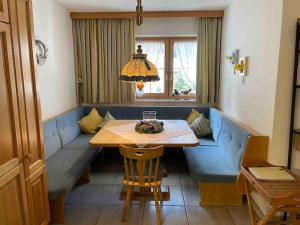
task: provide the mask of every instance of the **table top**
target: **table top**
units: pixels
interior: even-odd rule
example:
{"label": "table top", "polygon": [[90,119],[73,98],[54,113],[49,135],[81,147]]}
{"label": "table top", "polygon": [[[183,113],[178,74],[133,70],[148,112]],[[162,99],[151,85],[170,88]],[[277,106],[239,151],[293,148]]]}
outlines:
{"label": "table top", "polygon": [[253,188],[265,198],[270,204],[275,205],[279,205],[286,202],[291,202],[291,203],[296,200],[299,201],[300,193],[300,182],[299,177],[290,171],[286,169],[295,179],[296,180],[290,181],[275,181],[263,180],[259,180],[249,171],[248,167],[242,167],[241,170],[242,173]]}
{"label": "table top", "polygon": [[[166,147],[193,147],[198,145],[199,141],[185,120],[161,120],[165,123],[165,127],[164,131],[158,134],[140,134],[134,131],[134,127],[138,120],[109,120],[105,125],[90,141],[91,146],[104,147],[118,147],[121,145],[129,145],[136,144],[132,136],[136,136],[134,138],[144,139],[148,141],[147,146],[152,146],[163,145]],[[120,130],[125,130],[123,136]],[[126,137],[126,128],[128,130],[128,134]]]}

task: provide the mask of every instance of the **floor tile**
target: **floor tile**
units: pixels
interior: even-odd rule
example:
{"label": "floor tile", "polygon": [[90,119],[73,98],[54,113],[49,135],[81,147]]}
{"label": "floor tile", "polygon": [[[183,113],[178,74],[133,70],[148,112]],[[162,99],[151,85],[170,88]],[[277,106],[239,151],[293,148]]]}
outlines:
{"label": "floor tile", "polygon": [[91,183],[94,184],[114,184],[115,180],[117,177],[118,172],[114,171],[102,170],[98,171],[96,171],[92,172],[91,177]]}
{"label": "floor tile", "polygon": [[122,223],[121,218],[122,220],[123,209],[123,205],[105,205],[98,220],[97,225],[142,225],[143,212],[144,206],[142,205],[130,205],[128,213],[128,217],[125,223]]}
{"label": "floor tile", "polygon": [[211,208],[191,207],[186,207],[189,225],[234,225],[230,215],[226,209],[222,208]]}
{"label": "floor tile", "polygon": [[[164,201],[163,200],[162,205],[177,206],[184,206],[184,200],[181,186],[175,186],[169,185],[170,191],[170,198],[168,201]],[[145,205],[154,205],[155,203],[152,196],[150,197],[145,197],[146,201]],[[166,186],[163,186],[162,189],[164,191]]]}
{"label": "floor tile", "polygon": [[112,185],[102,185],[90,184],[86,184],[80,186],[72,192],[70,196],[67,201],[69,203],[73,203],[92,204],[102,204],[106,201],[110,191],[112,187]]}
{"label": "floor tile", "polygon": [[169,185],[181,185],[180,178],[179,174],[175,172],[171,173],[173,172],[169,172],[167,177],[163,177],[162,182],[162,184]]}
{"label": "floor tile", "polygon": [[200,196],[199,192],[198,187],[194,185],[195,186],[190,185],[188,186],[182,186],[183,194],[186,207],[187,206],[199,206],[199,202]]}
{"label": "floor tile", "polygon": [[181,186],[182,185],[187,185],[196,186],[194,185],[198,186],[198,182],[193,179],[189,173],[180,173]]}
{"label": "floor tile", "polygon": [[236,225],[250,225],[249,215],[248,210],[249,209],[246,206],[241,208],[229,208],[228,210],[235,224]]}
{"label": "floor tile", "polygon": [[[110,191],[108,198],[105,203],[106,204],[124,204],[125,200],[125,195],[124,197],[120,199],[120,195],[123,185],[121,185],[115,184]],[[144,204],[144,200],[145,201],[144,197],[138,196],[132,196],[132,200],[131,200],[130,204]]]}
{"label": "floor tile", "polygon": [[122,171],[123,172],[118,172],[116,178],[114,182],[114,184],[122,184],[122,183],[124,176],[124,172]]}
{"label": "floor tile", "polygon": [[65,220],[64,224],[67,225],[95,225],[100,215],[102,207],[101,205],[94,205],[74,204],[65,204]]}
{"label": "floor tile", "polygon": [[[188,225],[188,223],[186,215],[185,207],[181,206],[165,206],[161,207],[162,220],[162,224],[165,225]],[[143,225],[157,225],[156,217],[156,213],[155,206],[145,206],[143,222]]]}

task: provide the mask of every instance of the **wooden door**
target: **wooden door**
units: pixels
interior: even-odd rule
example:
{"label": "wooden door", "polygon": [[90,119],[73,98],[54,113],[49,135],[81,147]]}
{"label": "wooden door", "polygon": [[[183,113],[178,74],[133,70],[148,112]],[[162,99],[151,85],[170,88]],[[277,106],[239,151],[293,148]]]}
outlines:
{"label": "wooden door", "polygon": [[22,163],[14,169],[4,175],[0,177],[0,225],[30,225],[29,218],[27,201],[26,197],[25,182],[23,167]]}
{"label": "wooden door", "polygon": [[14,168],[19,165],[22,161],[22,149],[20,131],[18,109],[18,104],[16,92],[15,79],[15,74],[13,68],[13,61],[11,49],[11,39],[9,25],[4,23],[0,23],[0,116],[0,145],[1,149],[0,160],[0,177]]}
{"label": "wooden door", "polygon": [[23,144],[23,149],[25,169],[25,176],[29,177],[45,164],[44,155],[44,151],[40,112],[40,107],[36,80],[35,67],[35,60],[33,47],[34,45],[33,24],[32,17],[32,5],[31,0],[9,0],[9,16],[11,27],[14,56],[14,61],[17,79],[18,79],[18,97],[20,108],[20,115]]}
{"label": "wooden door", "polygon": [[9,22],[8,11],[8,0],[0,0],[0,20],[1,22],[5,22],[7,23]]}
{"label": "wooden door", "polygon": [[50,219],[49,212],[48,197],[47,184],[46,171],[45,166],[44,166],[37,171],[26,180],[27,192],[29,204],[30,211],[31,225],[46,225],[48,224]]}

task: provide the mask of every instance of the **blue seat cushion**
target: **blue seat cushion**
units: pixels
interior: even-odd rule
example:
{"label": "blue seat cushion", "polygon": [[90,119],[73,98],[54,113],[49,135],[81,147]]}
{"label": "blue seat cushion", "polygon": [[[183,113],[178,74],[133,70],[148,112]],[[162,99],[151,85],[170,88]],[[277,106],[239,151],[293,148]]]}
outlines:
{"label": "blue seat cushion", "polygon": [[221,150],[227,154],[229,159],[231,160],[233,165],[236,169],[240,170],[240,164],[242,157],[244,153],[247,142],[250,135],[249,131],[239,126],[238,124],[226,117],[223,117],[223,125],[220,134],[218,143],[220,147]]}
{"label": "blue seat cushion", "polygon": [[60,150],[46,161],[46,165],[48,180],[48,191],[49,199],[53,200],[63,196],[71,190],[71,189],[80,177],[84,171],[87,167],[97,155],[97,151],[95,150],[66,149],[68,150]]}
{"label": "blue seat cushion", "polygon": [[63,147],[68,144],[74,139],[81,134],[81,131],[78,122],[84,115],[84,111],[82,107],[80,107],[68,112],[61,115],[56,118],[57,122],[57,127],[59,136]]}
{"label": "blue seat cushion", "polygon": [[93,134],[81,134],[78,136],[72,141],[68,144],[63,147],[63,149],[91,149],[89,142],[90,140],[93,136]]}
{"label": "blue seat cushion", "polygon": [[201,182],[216,183],[235,183],[237,176],[239,172],[232,164],[229,160],[226,154],[217,147],[209,146],[199,146],[192,148],[184,148],[184,153],[185,153],[189,169],[190,172],[193,178]]}
{"label": "blue seat cushion", "polygon": [[199,145],[202,146],[218,146],[218,145],[215,141],[211,136],[207,136],[209,137],[205,137],[199,138]]}
{"label": "blue seat cushion", "polygon": [[44,121],[43,127],[44,135],[45,153],[45,158],[47,159],[53,155],[58,151],[61,149],[61,142],[58,133],[57,128],[56,121],[54,118],[53,120],[49,120],[45,122]]}

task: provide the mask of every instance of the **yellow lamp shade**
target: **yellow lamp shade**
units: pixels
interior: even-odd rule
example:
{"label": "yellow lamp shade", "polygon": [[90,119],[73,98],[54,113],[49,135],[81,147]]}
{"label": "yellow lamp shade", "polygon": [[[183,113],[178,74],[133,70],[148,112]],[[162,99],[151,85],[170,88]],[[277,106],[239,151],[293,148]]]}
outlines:
{"label": "yellow lamp shade", "polygon": [[153,63],[148,60],[147,61],[147,56],[146,54],[142,54],[142,50],[140,45],[139,45],[137,50],[137,54],[133,54],[133,59],[125,65],[122,69],[121,73],[120,80],[125,81],[134,81],[136,82],[141,81],[145,82],[158,81],[160,80],[157,69]]}

